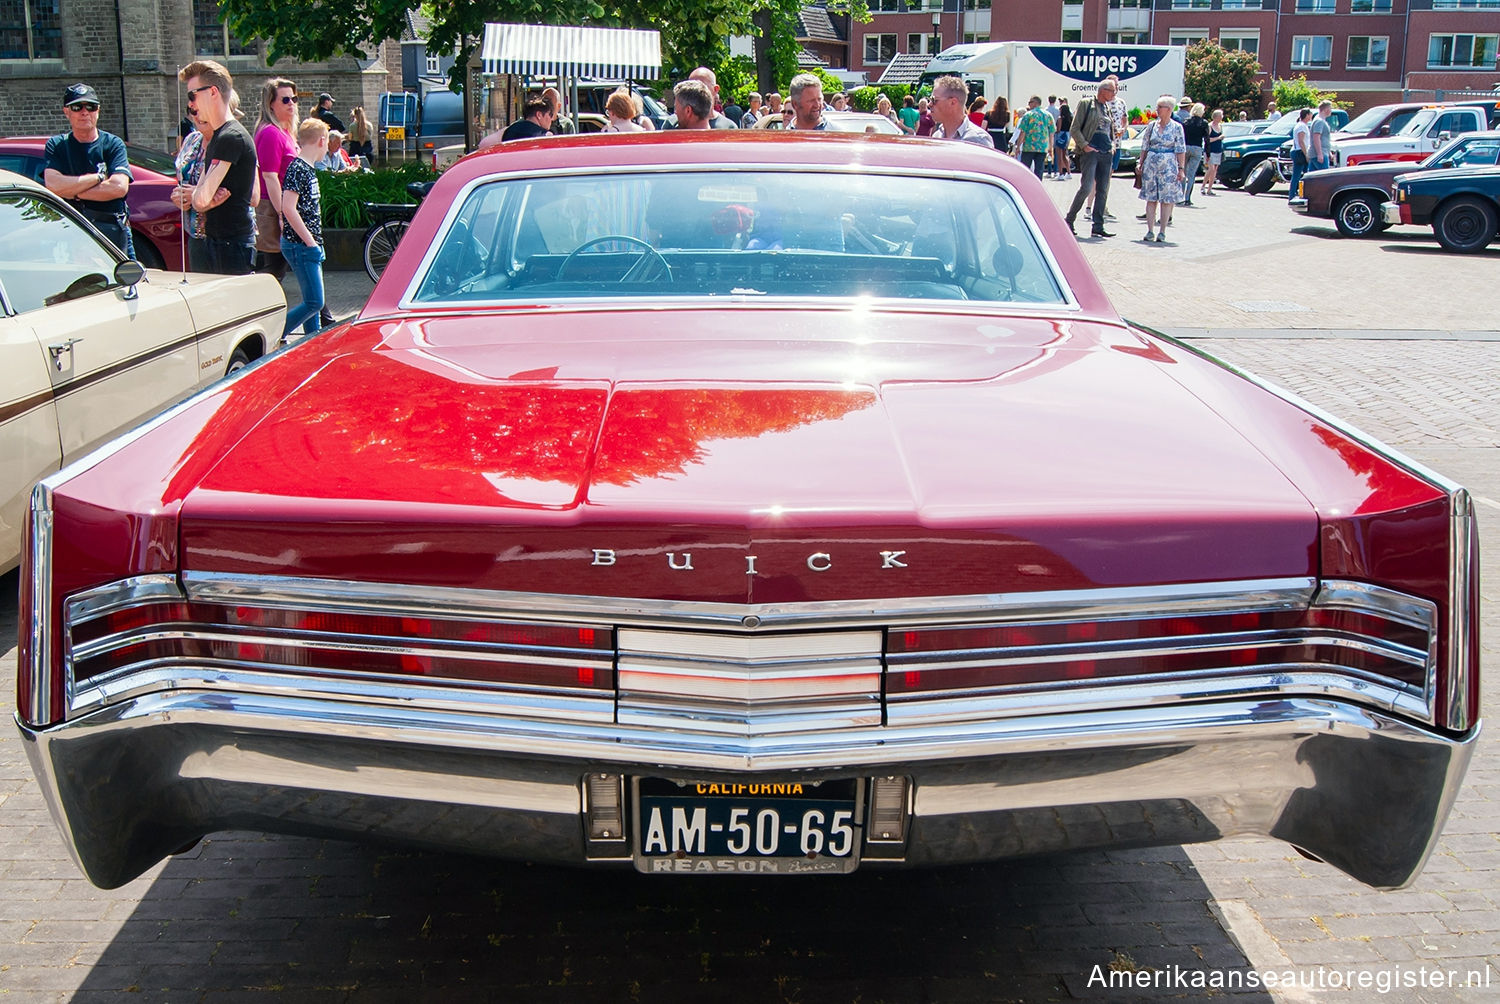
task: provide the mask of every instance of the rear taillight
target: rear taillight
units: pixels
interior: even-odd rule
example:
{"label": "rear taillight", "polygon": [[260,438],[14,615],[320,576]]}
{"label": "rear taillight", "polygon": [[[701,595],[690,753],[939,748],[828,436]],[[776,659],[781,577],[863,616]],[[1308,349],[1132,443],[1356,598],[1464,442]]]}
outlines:
{"label": "rear taillight", "polygon": [[1410,598],[1355,607],[1374,592],[1362,587],[1325,604],[1302,609],[1230,612],[1188,616],[1137,617],[1099,620],[1040,621],[979,627],[921,627],[888,632],[886,693],[893,701],[908,696],[972,693],[1082,681],[1259,670],[1336,672],[1390,682],[1402,688],[1425,692],[1434,658],[1435,605]]}
{"label": "rear taillight", "polygon": [[247,605],[176,600],[137,604],[78,619],[70,625],[69,648],[75,687],[116,674],[176,663],[191,663],[267,671],[291,671],[301,674],[371,674],[552,690],[613,691],[613,631],[599,627],[335,611],[299,611]]}

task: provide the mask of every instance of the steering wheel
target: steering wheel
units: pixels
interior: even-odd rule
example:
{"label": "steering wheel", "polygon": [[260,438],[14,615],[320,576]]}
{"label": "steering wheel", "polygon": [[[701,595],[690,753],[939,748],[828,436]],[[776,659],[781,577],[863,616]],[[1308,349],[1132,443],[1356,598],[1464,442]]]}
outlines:
{"label": "steering wheel", "polygon": [[629,235],[601,235],[584,242],[574,249],[562,262],[555,273],[555,278],[561,280],[565,272],[578,255],[590,247],[614,241],[624,242],[642,248],[647,254],[631,265],[617,281],[622,283],[636,279],[643,263],[653,260],[659,261],[669,281],[673,278],[670,265],[663,255],[647,241]]}

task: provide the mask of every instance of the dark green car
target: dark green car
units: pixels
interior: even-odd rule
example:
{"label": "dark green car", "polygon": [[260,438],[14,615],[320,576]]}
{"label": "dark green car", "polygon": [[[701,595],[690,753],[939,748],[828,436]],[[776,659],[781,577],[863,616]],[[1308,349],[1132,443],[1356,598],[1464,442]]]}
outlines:
{"label": "dark green car", "polygon": [[[1256,166],[1268,158],[1274,162],[1279,148],[1290,136],[1297,117],[1297,111],[1289,111],[1262,132],[1257,134],[1227,138],[1223,142],[1223,156],[1217,176],[1217,182],[1232,190],[1240,188]],[[1331,126],[1336,132],[1349,122],[1348,112],[1335,108],[1330,115]]]}

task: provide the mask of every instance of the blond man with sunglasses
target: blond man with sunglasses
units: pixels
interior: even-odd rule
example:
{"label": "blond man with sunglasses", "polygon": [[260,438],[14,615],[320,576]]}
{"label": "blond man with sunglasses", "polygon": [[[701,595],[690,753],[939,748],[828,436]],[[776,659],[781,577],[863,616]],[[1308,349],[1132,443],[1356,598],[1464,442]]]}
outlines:
{"label": "blond man with sunglasses", "polygon": [[128,257],[135,258],[129,225],[126,197],[133,175],[129,166],[124,143],[116,135],[98,129],[100,102],[96,92],[89,84],[75,83],[65,89],[63,105],[70,129],[49,139],[44,152],[44,183],[48,189],[67,200]]}
{"label": "blond man with sunglasses", "polygon": [[188,199],[195,210],[204,216],[210,271],[220,274],[248,274],[253,270],[255,226],[252,208],[259,202],[255,149],[250,134],[231,113],[232,79],[223,65],[211,60],[199,60],[180,70],[179,76],[187,85],[188,110],[214,131],[205,152],[205,169],[196,187],[179,186],[172,199],[181,207]]}

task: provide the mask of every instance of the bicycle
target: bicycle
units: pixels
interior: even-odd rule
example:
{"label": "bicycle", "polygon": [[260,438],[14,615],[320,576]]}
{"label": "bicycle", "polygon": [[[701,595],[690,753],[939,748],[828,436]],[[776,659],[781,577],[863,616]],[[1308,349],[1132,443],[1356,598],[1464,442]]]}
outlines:
{"label": "bicycle", "polygon": [[363,261],[366,272],[374,283],[378,281],[423,199],[431,188],[434,182],[410,182],[406,187],[408,193],[416,199],[416,204],[366,203],[364,208],[372,223],[363,236]]}

